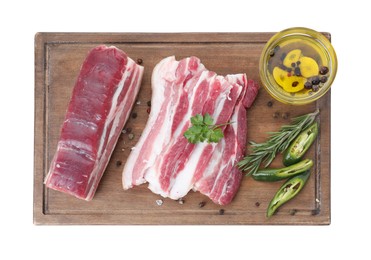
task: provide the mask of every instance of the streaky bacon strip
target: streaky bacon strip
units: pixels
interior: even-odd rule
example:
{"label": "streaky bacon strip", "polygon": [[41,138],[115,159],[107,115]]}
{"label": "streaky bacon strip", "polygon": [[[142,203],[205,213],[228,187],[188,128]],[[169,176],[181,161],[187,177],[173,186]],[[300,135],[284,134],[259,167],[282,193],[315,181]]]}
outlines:
{"label": "streaky bacon strip", "polygon": [[128,118],[139,90],[144,68],[138,65],[122,51],[113,46],[109,47],[101,45],[91,50],[85,59],[74,87],[62,128],[56,152],[45,180],[45,184],[49,188],[70,194],[80,199],[91,200],[94,195],[122,129]]}
{"label": "streaky bacon strip", "polygon": [[[123,182],[124,190],[148,181],[149,187],[153,192],[172,199],[178,199],[184,197],[191,189],[198,190],[212,199],[216,204],[229,204],[237,192],[242,176],[236,165],[245,152],[247,130],[246,117],[246,109],[250,107],[258,92],[258,85],[251,80],[247,80],[245,74],[228,75],[224,77],[205,69],[198,59],[194,57],[186,58],[177,62],[174,57],[168,57],[161,61],[153,71],[152,80],[152,107],[149,119],[141,137],[128,159],[123,172]],[[218,143],[204,143],[192,144],[187,141],[183,135],[190,125],[190,118],[196,114],[203,114],[208,113],[213,117],[215,124],[221,124],[231,121],[230,125],[221,127],[225,137]]]}
{"label": "streaky bacon strip", "polygon": [[188,107],[187,104],[188,98],[182,95],[184,87],[193,86],[193,81],[200,77],[200,73],[206,69],[200,62],[198,58],[192,57],[181,60],[180,62],[176,61],[174,55],[163,60],[157,64],[153,71],[152,78],[152,88],[151,111],[146,126],[126,162],[123,173],[123,185],[124,189],[129,189],[135,185],[139,185],[146,182],[145,174],[149,167],[155,163],[164,148],[171,140],[174,135],[178,135],[175,130],[176,126],[180,124],[181,116],[174,117],[176,112],[178,116],[186,112]]}
{"label": "streaky bacon strip", "polygon": [[246,85],[245,92],[235,107],[234,112],[231,118],[231,122],[236,122],[227,126],[224,132],[224,138],[218,143],[216,148],[213,153],[211,161],[212,161],[204,172],[204,174],[194,185],[194,189],[199,191],[207,196],[216,203],[223,205],[230,203],[239,187],[243,174],[235,165],[241,160],[244,155],[246,147],[247,129],[247,123],[246,110],[251,106],[258,92],[258,86],[254,81],[243,78]]}

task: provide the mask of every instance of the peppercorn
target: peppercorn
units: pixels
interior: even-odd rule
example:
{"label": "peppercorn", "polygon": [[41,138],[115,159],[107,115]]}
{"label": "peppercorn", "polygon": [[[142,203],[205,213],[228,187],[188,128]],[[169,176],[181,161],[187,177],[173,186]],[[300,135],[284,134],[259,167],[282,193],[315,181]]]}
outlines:
{"label": "peppercorn", "polygon": [[132,115],[131,115],[134,120],[137,116],[137,113],[135,112],[133,112]]}
{"label": "peppercorn", "polygon": [[318,85],[320,82],[320,78],[317,76],[312,79],[312,84],[314,85]]}
{"label": "peppercorn", "polygon": [[270,50],[269,52],[269,56],[273,57],[278,51],[280,48],[281,47],[277,45],[277,46]]}
{"label": "peppercorn", "polygon": [[268,101],[267,104],[268,107],[272,107],[273,103],[272,101]]}
{"label": "peppercorn", "polygon": [[151,107],[151,100],[150,100],[148,101],[147,102],[147,106]]}
{"label": "peppercorn", "polygon": [[224,215],[225,211],[224,209],[220,209],[219,211],[219,215]]}
{"label": "peppercorn", "polygon": [[271,49],[269,53],[269,56],[272,57],[275,55],[275,50],[273,49]]}
{"label": "peppercorn", "polygon": [[257,201],[255,204],[256,207],[259,207],[260,205],[259,201],[258,203]]}
{"label": "peppercorn", "polygon": [[283,119],[288,119],[289,117],[289,113],[287,112],[285,113],[283,113],[282,116]]}
{"label": "peppercorn", "polygon": [[122,165],[122,162],[120,161],[116,161],[116,166],[118,167]]}
{"label": "peppercorn", "polygon": [[312,87],[312,82],[308,81],[304,84],[305,89],[311,89]]}
{"label": "peppercorn", "polygon": [[319,86],[317,85],[313,85],[312,88],[313,91],[316,92],[319,90]]}
{"label": "peppercorn", "polygon": [[328,79],[326,76],[322,76],[320,79],[320,82],[323,83],[327,82],[327,78]]}
{"label": "peppercorn", "polygon": [[327,74],[329,70],[328,67],[325,66],[321,66],[319,73],[322,75],[323,75]]}
{"label": "peppercorn", "polygon": [[137,64],[139,64],[139,65],[143,63],[143,60],[139,58],[137,60]]}
{"label": "peppercorn", "polygon": [[206,203],[203,201],[202,201],[198,204],[199,208],[200,208],[204,207]]}

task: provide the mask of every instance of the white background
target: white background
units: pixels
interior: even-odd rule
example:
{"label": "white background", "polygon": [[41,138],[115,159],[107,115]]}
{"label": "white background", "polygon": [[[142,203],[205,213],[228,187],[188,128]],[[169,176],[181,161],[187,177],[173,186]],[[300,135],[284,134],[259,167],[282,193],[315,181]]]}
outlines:
{"label": "white background", "polygon": [[[371,58],[370,35],[370,9],[365,6],[366,1],[285,1],[281,0],[269,1],[192,1],[133,0],[129,1],[63,1],[3,1],[0,8],[0,54],[1,96],[0,158],[1,162],[0,195],[0,259],[93,259],[192,259],[317,259],[346,257],[345,259],[370,259],[369,247],[371,226],[370,221],[371,179],[370,132]],[[337,52],[339,63],[338,74],[332,89],[332,151],[331,200],[332,222],[330,226],[81,226],[36,226],[32,225],[33,185],[34,56],[34,36],[37,31],[54,32],[251,32],[277,31],[294,26],[304,26],[320,31],[331,31],[333,44]]]}

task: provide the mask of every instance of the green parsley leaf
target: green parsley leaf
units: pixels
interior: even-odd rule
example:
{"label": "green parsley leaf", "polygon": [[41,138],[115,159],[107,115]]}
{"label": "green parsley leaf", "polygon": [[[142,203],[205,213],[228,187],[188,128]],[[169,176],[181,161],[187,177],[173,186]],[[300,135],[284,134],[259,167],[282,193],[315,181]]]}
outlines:
{"label": "green parsley leaf", "polygon": [[204,117],[203,122],[204,124],[209,126],[213,125],[213,120],[211,116],[207,113],[206,113]]}
{"label": "green parsley leaf", "polygon": [[216,143],[220,141],[218,140],[221,140],[224,136],[222,131],[221,128],[217,128],[211,132],[209,138],[209,142],[214,142]]}
{"label": "green parsley leaf", "polygon": [[195,126],[190,127],[184,134],[184,136],[189,142],[194,144],[197,143],[200,138],[201,132],[201,128],[197,126],[193,125]]}
{"label": "green parsley leaf", "polygon": [[213,125],[214,120],[207,112],[204,116],[197,114],[190,119],[192,126],[187,129],[184,133],[184,137],[191,143],[195,144],[199,142],[217,143],[224,137],[222,129],[220,127],[231,123],[227,123],[218,125]]}
{"label": "green parsley leaf", "polygon": [[191,117],[191,121],[192,125],[203,125],[203,116],[199,114],[195,115],[197,116]]}

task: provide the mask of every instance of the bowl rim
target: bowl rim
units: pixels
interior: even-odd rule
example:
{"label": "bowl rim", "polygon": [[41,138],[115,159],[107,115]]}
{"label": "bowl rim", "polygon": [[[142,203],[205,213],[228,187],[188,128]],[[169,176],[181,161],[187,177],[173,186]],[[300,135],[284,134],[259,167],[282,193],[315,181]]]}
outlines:
{"label": "bowl rim", "polygon": [[[331,87],[336,75],[337,71],[338,62],[336,53],[330,41],[324,34],[309,28],[303,27],[292,27],[283,30],[274,34],[268,41],[265,45],[262,51],[259,62],[259,73],[261,82],[266,91],[274,98],[279,101],[286,104],[297,105],[302,105],[310,103],[317,100],[327,93]],[[329,64],[331,73],[325,86],[327,86],[320,92],[316,93],[316,95],[309,96],[309,95],[302,98],[295,97],[291,97],[281,94],[276,88],[278,89],[278,86],[267,86],[273,84],[266,74],[267,69],[268,65],[269,51],[277,42],[287,37],[291,37],[296,35],[300,35],[304,36],[309,37],[320,43],[323,49],[327,54],[329,58]]]}

